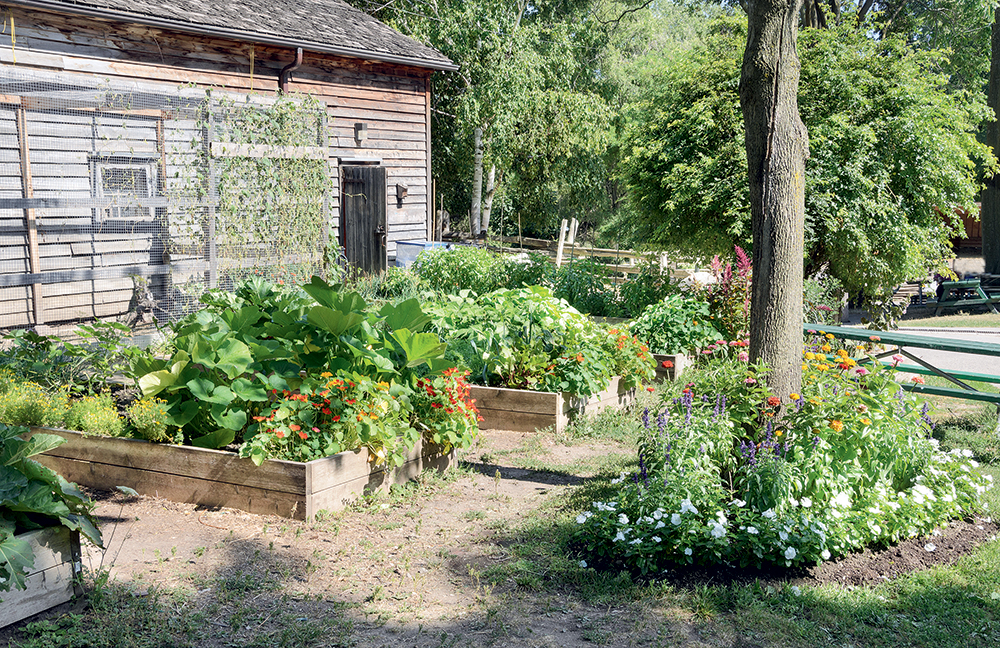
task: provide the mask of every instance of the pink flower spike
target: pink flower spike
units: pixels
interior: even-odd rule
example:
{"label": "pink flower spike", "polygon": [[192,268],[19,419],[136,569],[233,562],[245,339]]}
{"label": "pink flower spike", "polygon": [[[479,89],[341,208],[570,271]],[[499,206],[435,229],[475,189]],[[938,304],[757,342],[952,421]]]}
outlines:
{"label": "pink flower spike", "polygon": [[859,367],[855,370],[858,375],[865,375],[869,373],[870,373],[868,369],[863,367]]}

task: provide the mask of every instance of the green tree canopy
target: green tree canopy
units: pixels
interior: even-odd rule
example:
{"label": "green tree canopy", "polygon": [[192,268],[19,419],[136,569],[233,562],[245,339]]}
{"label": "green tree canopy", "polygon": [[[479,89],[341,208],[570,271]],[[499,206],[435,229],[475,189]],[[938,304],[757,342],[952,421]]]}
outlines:
{"label": "green tree canopy", "polygon": [[[948,238],[956,233],[955,207],[972,208],[977,191],[976,165],[993,163],[988,150],[974,136],[986,114],[982,95],[949,86],[949,77],[942,72],[942,52],[916,49],[899,36],[871,37],[876,31],[847,21],[828,30],[805,29],[798,40],[802,69],[798,106],[811,139],[806,174],[806,268],[812,272],[826,264],[848,290],[879,294],[906,279],[923,275],[934,261],[948,255]],[[715,22],[703,46],[696,47],[665,72],[633,114],[622,168],[636,212],[632,222],[634,243],[706,254],[729,252],[733,244],[748,245],[751,234],[743,127],[738,94],[740,65],[746,40],[746,19],[740,15]]]}

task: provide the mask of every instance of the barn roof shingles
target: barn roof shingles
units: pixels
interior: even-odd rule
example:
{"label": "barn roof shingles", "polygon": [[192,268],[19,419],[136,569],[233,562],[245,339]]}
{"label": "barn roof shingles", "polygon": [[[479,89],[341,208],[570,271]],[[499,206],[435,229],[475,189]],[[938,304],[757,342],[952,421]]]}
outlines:
{"label": "barn roof shingles", "polygon": [[102,14],[124,21],[157,26],[168,24],[179,30],[190,29],[199,33],[217,32],[221,35],[239,36],[264,43],[287,45],[294,42],[305,49],[371,58],[377,60],[406,63],[434,69],[457,69],[455,65],[440,52],[398,32],[365,13],[339,0],[155,0],[60,0],[43,2],[12,0],[9,4],[30,6],[68,13]]}

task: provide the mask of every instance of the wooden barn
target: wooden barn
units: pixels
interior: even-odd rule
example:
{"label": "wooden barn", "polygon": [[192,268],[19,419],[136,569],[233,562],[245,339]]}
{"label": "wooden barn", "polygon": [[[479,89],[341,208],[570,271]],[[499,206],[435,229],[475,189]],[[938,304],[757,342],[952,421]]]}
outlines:
{"label": "wooden barn", "polygon": [[279,277],[274,268],[292,268],[286,276],[295,281],[344,257],[363,271],[378,271],[395,255],[395,243],[431,238],[431,73],[457,69],[444,55],[401,34],[339,0],[300,0],[286,3],[269,0],[123,0],[9,1],[0,6],[0,328],[54,326],[145,311],[163,319],[180,313],[203,287],[226,287],[250,273]]}

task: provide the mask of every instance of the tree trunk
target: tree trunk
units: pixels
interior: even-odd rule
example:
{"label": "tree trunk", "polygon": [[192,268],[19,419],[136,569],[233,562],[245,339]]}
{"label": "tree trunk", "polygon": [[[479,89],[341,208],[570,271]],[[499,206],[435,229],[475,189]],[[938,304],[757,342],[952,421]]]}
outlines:
{"label": "tree trunk", "polygon": [[808,156],[808,135],[798,113],[797,98],[800,66],[796,50],[798,19],[802,0],[749,0],[747,45],[742,65],[740,96],[745,125],[753,238],[750,361],[761,360],[771,369],[766,379],[773,393],[783,399],[801,389],[803,263],[804,235],[804,184],[805,162]]}
{"label": "tree trunk", "polygon": [[488,232],[492,208],[492,204],[496,188],[496,167],[494,163],[491,168],[487,176],[486,188],[483,202],[482,225],[482,231]]}
{"label": "tree trunk", "polygon": [[482,201],[483,159],[482,128],[476,128],[474,132],[474,175],[473,182],[472,201],[470,213],[470,224],[471,236],[478,239],[481,229],[481,205]]}
{"label": "tree trunk", "polygon": [[[981,219],[982,223],[983,251],[986,272],[992,274],[1000,274],[1000,173],[985,179],[985,188],[982,195]],[[995,20],[992,31],[991,46],[991,63],[988,90],[988,104],[993,112],[994,120],[987,125],[986,143],[992,148],[994,155],[1000,157],[1000,123],[995,120],[1000,119],[1000,7],[995,12]]]}

